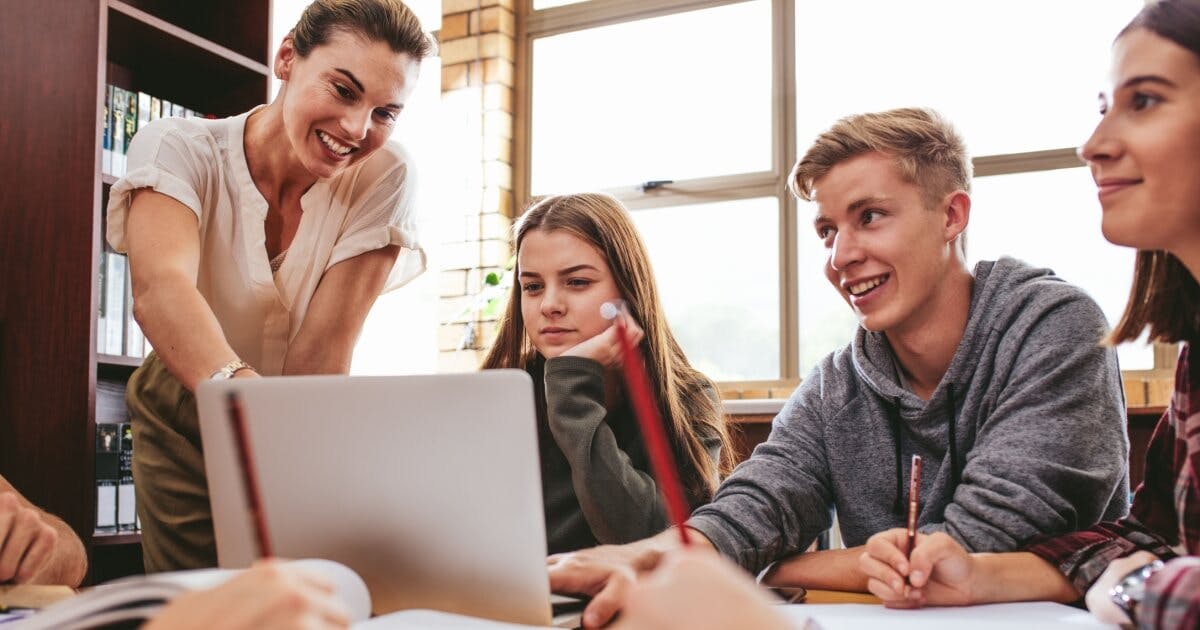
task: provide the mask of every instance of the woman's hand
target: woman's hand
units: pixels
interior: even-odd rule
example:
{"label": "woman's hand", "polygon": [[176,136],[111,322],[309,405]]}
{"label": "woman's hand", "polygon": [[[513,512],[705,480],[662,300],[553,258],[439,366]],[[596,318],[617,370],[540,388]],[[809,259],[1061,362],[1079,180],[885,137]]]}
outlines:
{"label": "woman's hand", "polygon": [[1114,586],[1132,571],[1159,558],[1149,551],[1140,551],[1125,557],[1112,561],[1102,575],[1087,592],[1085,600],[1088,608],[1096,618],[1103,622],[1114,624],[1127,624],[1131,622],[1126,613],[1111,600],[1109,593]]}
{"label": "woman's hand", "polygon": [[860,568],[868,577],[868,590],[883,601],[885,606],[893,608],[914,608],[928,605],[949,606],[967,605],[972,603],[972,589],[977,578],[976,559],[965,551],[953,538],[941,532],[928,535],[919,534],[910,558],[906,558],[907,532],[903,527],[878,533],[868,540],[865,551],[860,558]]}
{"label": "woman's hand", "polygon": [[268,560],[260,562],[241,574],[216,588],[188,593],[173,600],[145,626],[145,630],[198,630],[218,627],[233,630],[308,628],[313,629],[349,628],[350,617],[341,601],[336,597],[333,584],[323,576],[293,565]]}
{"label": "woman's hand", "polygon": [[[582,342],[564,352],[561,356],[578,356],[595,360],[606,368],[616,367],[620,365],[622,360],[620,340],[618,333],[619,328],[615,321],[606,330],[589,339]],[[639,344],[644,335],[643,331],[626,312],[618,315],[622,320],[629,335],[631,344],[635,347]]]}

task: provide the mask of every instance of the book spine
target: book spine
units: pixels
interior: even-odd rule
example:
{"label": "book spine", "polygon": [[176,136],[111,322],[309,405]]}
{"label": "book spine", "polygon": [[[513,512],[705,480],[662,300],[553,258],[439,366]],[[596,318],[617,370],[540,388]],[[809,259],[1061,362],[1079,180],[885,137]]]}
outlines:
{"label": "book spine", "polygon": [[117,526],[118,507],[117,502],[120,468],[120,444],[119,425],[110,423],[99,423],[96,427],[97,442],[96,447],[95,470],[97,495],[96,514],[96,530],[101,531],[115,531]]}
{"label": "book spine", "polygon": [[102,247],[98,268],[98,274],[99,292],[96,335],[96,352],[103,354],[107,346],[107,337],[108,331],[106,313],[107,292],[106,279],[107,253]]}
{"label": "book spine", "polygon": [[107,321],[107,329],[105,349],[105,354],[119,355],[123,354],[123,327],[125,294],[126,258],[109,250],[107,257],[107,265],[105,277],[106,287],[105,317]]}
{"label": "book spine", "polygon": [[143,92],[137,92],[137,105],[136,124],[134,133],[148,125],[151,119],[151,96]]}
{"label": "book spine", "polygon": [[127,157],[131,140],[137,129],[138,92],[126,91],[125,131],[124,145],[122,153],[124,157],[122,161],[123,165],[121,175],[124,176],[128,170]]}
{"label": "book spine", "polygon": [[133,443],[131,423],[124,423],[119,425],[120,431],[119,476],[117,495],[117,526],[119,530],[130,531],[136,529],[136,511],[134,485],[132,470]]}
{"label": "book spine", "polygon": [[125,346],[124,355],[132,357],[142,357],[144,352],[144,336],[133,314],[133,300],[131,275],[127,257],[126,266],[124,304],[123,320],[125,327]]}
{"label": "book spine", "polygon": [[113,90],[113,85],[106,85],[103,112],[102,156],[101,163],[102,174],[111,174],[112,164],[112,112]]}
{"label": "book spine", "polygon": [[126,125],[125,121],[127,114],[127,93],[124,89],[113,87],[113,100],[111,111],[110,169],[110,174],[119,177],[124,176],[126,163]]}

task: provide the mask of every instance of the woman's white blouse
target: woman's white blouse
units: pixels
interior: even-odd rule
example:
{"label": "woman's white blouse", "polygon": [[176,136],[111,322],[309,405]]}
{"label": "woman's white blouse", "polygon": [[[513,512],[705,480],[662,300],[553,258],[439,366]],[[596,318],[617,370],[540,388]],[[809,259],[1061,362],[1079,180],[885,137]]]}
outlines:
{"label": "woman's white blouse", "polygon": [[393,244],[403,248],[382,291],[399,287],[426,270],[426,256],[418,241],[414,207],[414,175],[408,154],[395,143],[387,143],[368,158],[329,179],[318,180],[301,198],[302,218],[282,266],[273,274],[266,250],[264,224],[269,206],[253,182],[246,161],[242,139],[249,112],[227,119],[160,119],[139,130],[129,148],[127,175],[112,186],[107,211],[107,239],[114,251],[126,252],[126,222],[132,191],[147,187],[174,198],[192,210],[199,220],[200,260],[197,287],[211,307],[235,353],[265,375],[281,375],[288,345],[298,335],[311,299],[325,271],[343,260]]}

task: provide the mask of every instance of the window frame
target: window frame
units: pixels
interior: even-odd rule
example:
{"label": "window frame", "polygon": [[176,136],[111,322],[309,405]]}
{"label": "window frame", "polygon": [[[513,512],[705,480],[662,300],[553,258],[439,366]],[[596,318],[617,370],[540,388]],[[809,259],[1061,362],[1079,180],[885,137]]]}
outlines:
{"label": "window frame", "polygon": [[[634,181],[626,186],[603,190],[622,201],[633,212],[646,209],[774,196],[778,200],[779,302],[779,373],[776,381],[747,381],[743,384],[782,383],[793,382],[804,376],[799,373],[798,202],[787,188],[787,175],[799,156],[796,135],[796,0],[771,0],[772,34],[772,143],[771,170],[682,180],[644,192]],[[531,199],[532,46],[535,39],[587,29],[746,2],[752,0],[592,0],[534,11],[531,0],[515,0],[517,12],[515,77],[516,91],[513,148],[513,191],[517,209],[526,207]],[[1044,150],[973,157],[974,178],[1081,167],[1085,165],[1072,146]],[[1161,379],[1173,373],[1177,348],[1168,344],[1155,344],[1153,370],[1122,370],[1125,379]]]}

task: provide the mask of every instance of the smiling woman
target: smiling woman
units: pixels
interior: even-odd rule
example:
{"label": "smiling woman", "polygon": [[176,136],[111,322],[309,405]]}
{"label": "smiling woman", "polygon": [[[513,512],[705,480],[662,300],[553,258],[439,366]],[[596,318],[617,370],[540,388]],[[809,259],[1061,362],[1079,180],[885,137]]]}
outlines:
{"label": "smiling woman", "polygon": [[273,103],[221,120],[163,119],[140,130],[129,151],[129,174],[111,188],[107,238],[117,252],[128,251],[134,296],[134,315],[156,350],[130,379],[128,398],[137,449],[133,464],[146,567],[150,571],[213,566],[216,560],[193,390],[205,378],[254,378],[260,375],[347,373],[355,340],[376,297],[424,272],[425,257],[415,230],[410,158],[400,146],[385,143],[416,82],[420,61],[435,48],[413,13],[398,0],[318,0],[308,6],[275,55],[273,70],[283,84]]}

